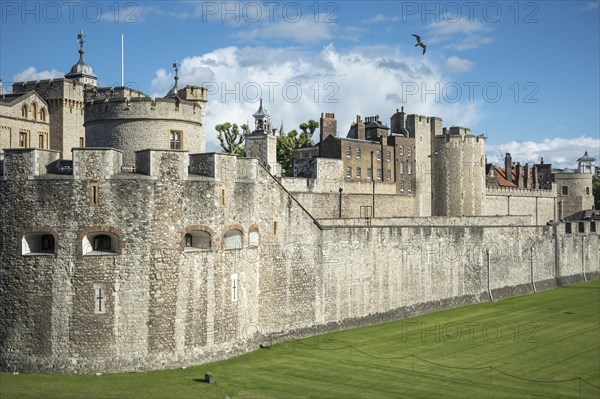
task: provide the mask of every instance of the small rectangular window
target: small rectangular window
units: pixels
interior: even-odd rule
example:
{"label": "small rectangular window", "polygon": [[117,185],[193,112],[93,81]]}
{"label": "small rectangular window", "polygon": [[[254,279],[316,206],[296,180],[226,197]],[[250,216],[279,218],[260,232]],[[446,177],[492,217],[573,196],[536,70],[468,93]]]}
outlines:
{"label": "small rectangular window", "polygon": [[412,149],[409,145],[409,147],[407,147],[407,155],[410,156],[412,155]]}
{"label": "small rectangular window", "polygon": [[386,178],[389,182],[391,179],[391,170],[388,169],[386,172]]}
{"label": "small rectangular window", "polygon": [[277,234],[277,221],[274,221],[273,224],[273,235],[276,236]]}
{"label": "small rectangular window", "polygon": [[361,158],[361,148],[356,148],[356,158]]}
{"label": "small rectangular window", "polygon": [[563,187],[562,185],[561,192],[563,196],[567,196],[568,194],[568,186],[564,185]]}
{"label": "small rectangular window", "polygon": [[399,164],[400,174],[404,174],[404,163],[402,162]]}
{"label": "small rectangular window", "polygon": [[362,168],[358,167],[356,169],[356,178],[359,179],[361,178],[361,169]]}
{"label": "small rectangular window", "polygon": [[589,197],[590,193],[590,187],[585,187],[585,189],[586,195],[588,195]]}
{"label": "small rectangular window", "polygon": [[95,206],[99,205],[99,183],[95,182],[89,184],[89,199],[90,205]]}
{"label": "small rectangular window", "polygon": [[44,136],[43,134],[39,134],[38,143],[38,148],[43,149],[44,147]]}
{"label": "small rectangular window", "polygon": [[351,156],[351,146],[347,146],[346,153],[346,157],[350,158]]}
{"label": "small rectangular window", "polygon": [[171,130],[170,133],[170,149],[174,150],[178,150],[182,149],[182,134],[184,134],[180,131],[175,130]]}
{"label": "small rectangular window", "polygon": [[596,233],[596,222],[592,221],[590,223],[590,233]]}
{"label": "small rectangular window", "polygon": [[572,227],[570,222],[565,222],[565,234],[572,234]]}
{"label": "small rectangular window", "polygon": [[578,233],[582,234],[585,233],[585,223],[583,222],[578,222]]}
{"label": "small rectangular window", "polygon": [[351,178],[352,176],[352,169],[349,165],[346,169],[346,176],[347,178]]}
{"label": "small rectangular window", "polygon": [[408,162],[407,165],[407,172],[410,176],[412,173],[412,163]]}
{"label": "small rectangular window", "polygon": [[79,146],[81,147],[85,147],[85,142],[84,137],[80,137],[79,140]]}
{"label": "small rectangular window", "polygon": [[387,159],[387,161],[391,161],[391,151],[388,150],[387,153],[386,161]]}
{"label": "small rectangular window", "polygon": [[377,179],[380,180],[381,180],[382,176],[382,171],[381,169],[377,169]]}
{"label": "small rectangular window", "polygon": [[399,155],[403,156],[404,155],[404,151],[403,146],[400,146],[399,149]]}
{"label": "small rectangular window", "polygon": [[377,160],[381,160],[381,151],[379,150],[377,150],[376,154],[376,158]]}
{"label": "small rectangular window", "polygon": [[412,182],[409,181],[408,184],[408,191],[411,192],[412,192]]}
{"label": "small rectangular window", "polygon": [[26,132],[20,132],[19,135],[19,146],[25,148],[23,147],[27,147],[28,143],[27,134]]}
{"label": "small rectangular window", "polygon": [[372,178],[372,170],[371,168],[367,168],[367,178],[370,179]]}

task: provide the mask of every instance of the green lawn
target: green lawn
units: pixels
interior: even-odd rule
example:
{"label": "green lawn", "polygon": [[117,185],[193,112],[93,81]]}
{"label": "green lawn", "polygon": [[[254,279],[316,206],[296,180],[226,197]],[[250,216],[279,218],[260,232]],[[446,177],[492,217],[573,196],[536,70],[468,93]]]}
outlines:
{"label": "green lawn", "polygon": [[[302,397],[325,398],[383,398],[412,397],[435,398],[526,398],[530,397],[583,398],[600,398],[600,280],[492,303],[484,303],[375,326],[319,336],[280,344],[229,360],[202,366],[156,372],[81,376],[0,374],[0,399],[17,398],[210,398],[293,398]],[[208,370],[215,376],[216,384],[204,384],[203,377]]]}

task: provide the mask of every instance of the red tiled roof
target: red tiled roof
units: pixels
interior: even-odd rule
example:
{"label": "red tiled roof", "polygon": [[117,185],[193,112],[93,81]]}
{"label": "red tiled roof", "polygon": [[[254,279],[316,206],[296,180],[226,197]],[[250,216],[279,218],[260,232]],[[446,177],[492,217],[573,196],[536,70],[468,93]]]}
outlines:
{"label": "red tiled roof", "polygon": [[[505,168],[494,167],[494,170],[498,178],[499,186],[504,187],[517,187],[515,183],[509,182],[506,178]],[[512,177],[514,181],[515,175],[514,171],[513,170]]]}

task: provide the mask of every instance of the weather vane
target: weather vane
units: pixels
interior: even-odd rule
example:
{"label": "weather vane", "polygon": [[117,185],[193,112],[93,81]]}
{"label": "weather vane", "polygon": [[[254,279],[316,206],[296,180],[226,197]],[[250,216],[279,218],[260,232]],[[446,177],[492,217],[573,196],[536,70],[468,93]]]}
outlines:
{"label": "weather vane", "polygon": [[77,37],[77,41],[81,44],[80,45],[82,48],[84,43],[84,38],[85,36],[83,30],[82,30],[78,33]]}

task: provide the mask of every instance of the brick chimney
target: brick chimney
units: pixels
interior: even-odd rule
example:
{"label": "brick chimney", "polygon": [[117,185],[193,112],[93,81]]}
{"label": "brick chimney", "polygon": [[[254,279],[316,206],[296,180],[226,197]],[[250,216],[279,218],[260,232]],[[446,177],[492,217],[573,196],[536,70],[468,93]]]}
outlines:
{"label": "brick chimney", "polygon": [[322,142],[330,135],[335,137],[337,133],[337,122],[334,113],[321,113],[320,124],[320,142]]}
{"label": "brick chimney", "polygon": [[357,115],[356,118],[357,138],[357,139],[361,140],[365,140],[365,126],[360,115]]}
{"label": "brick chimney", "polygon": [[506,179],[507,181],[512,183],[512,157],[510,153],[506,153],[505,158],[505,171]]}

